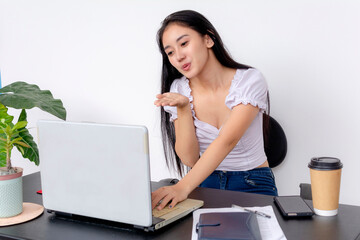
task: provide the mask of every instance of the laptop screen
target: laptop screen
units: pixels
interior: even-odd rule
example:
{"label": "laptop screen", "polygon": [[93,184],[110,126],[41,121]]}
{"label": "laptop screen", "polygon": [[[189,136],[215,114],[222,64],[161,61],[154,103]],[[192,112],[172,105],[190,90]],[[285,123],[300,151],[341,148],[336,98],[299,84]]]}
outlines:
{"label": "laptop screen", "polygon": [[143,226],[150,226],[152,222],[151,207],[151,196],[148,138],[148,130],[143,126],[85,123],[81,123],[58,121],[43,121],[38,122],[39,151],[40,155],[41,180],[43,193],[43,202],[45,207],[50,210],[62,212]]}

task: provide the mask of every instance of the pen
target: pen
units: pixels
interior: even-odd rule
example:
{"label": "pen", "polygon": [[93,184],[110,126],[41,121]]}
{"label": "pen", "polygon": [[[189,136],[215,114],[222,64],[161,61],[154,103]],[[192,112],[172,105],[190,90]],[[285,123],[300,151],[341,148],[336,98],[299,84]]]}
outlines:
{"label": "pen", "polygon": [[263,217],[270,218],[271,218],[271,216],[263,212],[258,211],[249,209],[233,204],[232,203],[232,208],[239,208],[245,211],[253,213]]}

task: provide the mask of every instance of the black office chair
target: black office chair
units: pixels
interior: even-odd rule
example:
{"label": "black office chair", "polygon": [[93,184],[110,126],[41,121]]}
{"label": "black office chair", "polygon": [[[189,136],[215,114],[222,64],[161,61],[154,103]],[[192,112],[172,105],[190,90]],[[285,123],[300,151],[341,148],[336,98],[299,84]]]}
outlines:
{"label": "black office chair", "polygon": [[281,126],[273,117],[269,116],[268,120],[264,116],[264,129],[265,127],[265,120],[269,123],[268,127],[268,131],[264,131],[263,138],[264,136],[264,144],[265,152],[270,168],[273,168],[277,166],[281,163],[283,162],[287,153],[287,139],[284,131]]}
{"label": "black office chair", "polygon": [[300,186],[300,196],[304,199],[308,200],[312,200],[311,184],[307,183],[300,183],[299,188]]}

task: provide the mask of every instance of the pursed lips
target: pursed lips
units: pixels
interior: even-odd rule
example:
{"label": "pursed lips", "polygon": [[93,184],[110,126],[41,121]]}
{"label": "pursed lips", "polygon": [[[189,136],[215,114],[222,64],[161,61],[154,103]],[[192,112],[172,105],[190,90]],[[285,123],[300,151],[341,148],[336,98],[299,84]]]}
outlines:
{"label": "pursed lips", "polygon": [[182,68],[184,71],[188,71],[190,68],[191,64],[189,63],[185,64],[182,66]]}

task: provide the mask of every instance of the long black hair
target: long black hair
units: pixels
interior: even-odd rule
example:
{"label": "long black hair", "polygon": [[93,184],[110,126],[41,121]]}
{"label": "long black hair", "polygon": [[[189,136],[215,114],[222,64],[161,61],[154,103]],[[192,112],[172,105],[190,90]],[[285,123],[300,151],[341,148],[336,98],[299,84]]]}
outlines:
{"label": "long black hair", "polygon": [[[162,63],[161,86],[161,93],[169,92],[171,85],[175,79],[182,77],[182,74],[174,67],[170,63],[167,55],[164,50],[162,39],[164,32],[170,24],[174,23],[191,28],[203,36],[208,35],[214,42],[212,49],[216,58],[223,66],[236,69],[249,69],[250,66],[238,63],[233,59],[225,48],[220,36],[212,24],[201,14],[192,10],[183,10],[171,14],[164,19],[160,28],[157,33],[157,41],[162,57],[163,63]],[[165,112],[163,107],[161,107],[161,128],[163,145],[167,166],[175,167],[175,168],[182,177],[184,174],[184,167],[181,161],[175,151],[175,132],[173,123],[170,122],[169,113]]]}

